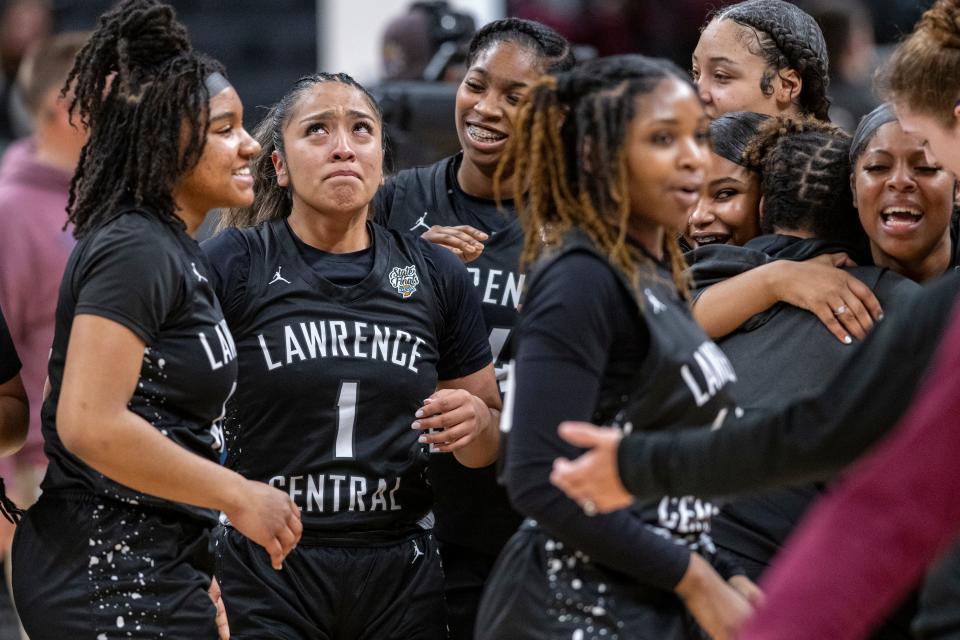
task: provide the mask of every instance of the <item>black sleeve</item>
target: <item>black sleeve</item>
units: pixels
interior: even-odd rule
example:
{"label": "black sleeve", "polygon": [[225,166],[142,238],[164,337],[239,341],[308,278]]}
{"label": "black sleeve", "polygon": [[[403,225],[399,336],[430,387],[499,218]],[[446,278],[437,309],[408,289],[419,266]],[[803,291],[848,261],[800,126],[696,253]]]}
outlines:
{"label": "black sleeve", "polygon": [[515,507],[557,538],[587,554],[596,561],[654,587],[671,590],[683,576],[689,564],[689,550],[651,532],[636,515],[626,510],[590,517],[548,481],[553,462],[558,457],[576,458],[583,451],[561,440],[556,429],[562,420],[589,420],[595,408],[607,360],[623,332],[645,332],[644,324],[633,320],[632,303],[607,265],[589,254],[568,254],[558,259],[539,278],[522,311],[518,328],[518,350],[514,368],[513,408],[507,440],[506,467],[507,489]]}
{"label": "black sleeve", "polygon": [[921,290],[887,315],[843,366],[822,395],[807,398],[784,408],[747,413],[713,432],[706,428],[666,433],[632,434],[622,440],[618,453],[618,464],[622,482],[631,493],[640,496],[675,494],[724,495],[741,491],[828,478],[851,462],[889,432],[909,406],[934,357],[954,310],[960,275],[950,274]]}
{"label": "black sleeve", "polygon": [[0,384],[4,384],[14,378],[19,372],[21,368],[21,364],[1,309],[0,312]]}
{"label": "black sleeve", "polygon": [[384,227],[388,226],[390,215],[393,205],[394,198],[396,190],[396,176],[390,178],[382,185],[378,189],[370,205],[370,209],[368,215],[368,219]]}
{"label": "black sleeve", "polygon": [[200,244],[211,267],[211,284],[218,297],[228,325],[234,326],[243,308],[251,262],[249,249],[241,231],[235,228],[229,228]]}
{"label": "black sleeve", "polygon": [[116,220],[97,232],[78,263],[73,284],[76,297],[75,314],[91,314],[107,318],[127,327],[149,345],[155,340],[164,321],[180,302],[184,293],[184,273],[175,248],[170,245],[175,241],[158,232],[157,223],[149,223],[143,214],[131,212],[119,216]]}
{"label": "black sleeve", "polygon": [[435,291],[440,306],[441,324],[438,338],[439,349],[438,380],[449,380],[463,377],[481,370],[493,361],[479,296],[463,263],[451,251],[422,240],[417,240],[426,260],[431,268]]}

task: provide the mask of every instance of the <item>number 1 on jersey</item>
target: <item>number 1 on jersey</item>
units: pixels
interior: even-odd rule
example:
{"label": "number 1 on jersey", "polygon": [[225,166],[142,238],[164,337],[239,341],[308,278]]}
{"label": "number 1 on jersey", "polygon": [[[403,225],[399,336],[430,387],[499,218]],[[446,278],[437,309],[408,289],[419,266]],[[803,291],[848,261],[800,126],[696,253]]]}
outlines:
{"label": "number 1 on jersey", "polygon": [[337,430],[335,448],[335,458],[354,458],[354,429],[356,421],[356,408],[358,397],[358,381],[341,381],[337,402]]}

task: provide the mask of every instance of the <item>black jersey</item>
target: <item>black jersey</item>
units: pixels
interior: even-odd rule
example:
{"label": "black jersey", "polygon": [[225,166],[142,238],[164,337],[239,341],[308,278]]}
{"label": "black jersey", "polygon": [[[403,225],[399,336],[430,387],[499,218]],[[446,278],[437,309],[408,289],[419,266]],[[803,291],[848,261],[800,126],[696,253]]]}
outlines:
{"label": "black jersey", "polygon": [[[221,424],[225,401],[236,385],[236,349],[208,277],[207,263],[197,244],[181,227],[145,210],[132,209],[122,211],[85,236],[76,246],[67,263],[59,294],[54,340],[48,369],[51,392],[42,409],[42,429],[50,465],[42,485],[44,493],[94,493],[131,503],[173,508],[210,522],[216,518],[213,511],[144,495],[113,481],[93,469],[67,451],[59,439],[55,420],[70,332],[75,315],[90,314],[105,317],[132,330],[145,344],[140,375],[128,408],[179,445],[215,462],[222,447]],[[149,456],[150,451],[128,452],[132,456]]]}
{"label": "black jersey", "polygon": [[373,266],[361,281],[343,287],[324,277],[331,263],[322,261],[320,273],[304,259],[300,242],[283,219],[240,230],[233,229],[205,243],[239,352],[239,383],[227,410],[227,465],[249,478],[264,481],[289,493],[301,508],[305,529],[330,538],[394,535],[423,523],[430,510],[433,496],[426,480],[428,453],[413,429],[414,413],[442,380],[470,375],[491,362],[475,296],[462,265],[451,253],[422,241],[369,224]]}
{"label": "black jersey", "polygon": [[692,496],[670,496],[605,515],[588,518],[548,480],[554,458],[561,456],[574,458],[582,452],[561,440],[555,429],[562,420],[589,420],[630,430],[662,430],[705,421],[722,422],[727,415],[738,412],[730,394],[737,377],[724,355],[691,318],[686,302],[680,298],[665,267],[659,266],[643,277],[636,292],[586,240],[573,235],[559,254],[541,262],[533,271],[517,334],[517,357],[502,423],[509,431],[505,456],[506,481],[515,505],[552,535],[607,567],[627,574],[640,583],[671,590],[687,569],[690,549],[713,552],[708,530],[716,507]]}
{"label": "black jersey", "polygon": [[7,382],[20,372],[21,367],[21,363],[19,359],[3,314],[0,309],[0,384]]}
{"label": "black jersey", "polygon": [[490,235],[481,255],[467,266],[483,303],[483,315],[486,325],[501,387],[505,376],[505,363],[510,359],[504,348],[515,324],[524,277],[519,268],[523,234],[512,201],[503,201],[501,211],[494,201],[470,196],[460,188],[456,176],[462,157],[461,153],[428,166],[404,170],[393,177],[379,190],[371,206],[374,221],[402,232],[420,235],[434,225],[449,226],[470,225]]}
{"label": "black jersey", "polygon": [[[525,277],[519,269],[523,235],[512,201],[503,201],[501,211],[493,201],[470,196],[461,190],[456,175],[463,157],[461,153],[428,166],[404,170],[391,178],[378,192],[371,206],[374,221],[404,233],[420,235],[433,225],[452,226],[467,224],[487,233],[489,237],[480,256],[466,267],[481,298],[483,314],[501,392],[505,386],[506,364],[510,358],[509,336],[517,320],[517,310]],[[449,459],[440,459],[431,468],[431,481],[436,488],[437,537],[443,542],[457,544],[495,556],[520,523],[520,517],[511,509],[504,491],[496,482],[494,466],[482,469],[468,469]]]}

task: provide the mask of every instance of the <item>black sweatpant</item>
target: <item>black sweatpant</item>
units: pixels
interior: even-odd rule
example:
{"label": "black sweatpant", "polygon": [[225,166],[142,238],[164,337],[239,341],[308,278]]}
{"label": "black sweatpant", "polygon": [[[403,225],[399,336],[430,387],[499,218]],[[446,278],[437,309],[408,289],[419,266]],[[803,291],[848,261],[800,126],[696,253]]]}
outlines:
{"label": "black sweatpant", "polygon": [[597,565],[580,552],[570,549],[541,531],[525,525],[510,540],[499,558],[485,590],[478,614],[475,630],[475,640],[553,640],[557,638],[576,640],[707,640],[705,636],[675,595],[638,584],[635,580]]}
{"label": "black sweatpant", "polygon": [[473,632],[477,616],[477,612],[486,582],[495,564],[497,556],[467,547],[440,541],[440,550],[445,578],[445,596],[449,619],[450,640],[473,640]]}
{"label": "black sweatpant", "polygon": [[444,640],[447,636],[447,619],[443,596],[443,574],[437,546],[430,531],[423,531],[386,543],[357,546],[331,546],[314,539],[306,531],[297,547],[285,560],[282,571],[274,570],[265,551],[229,527],[215,532],[216,573],[223,595],[233,640]]}
{"label": "black sweatpant", "polygon": [[13,544],[13,593],[18,613],[31,640],[62,640],[85,637],[91,640],[150,639],[183,640],[216,639],[215,608],[208,595],[212,566],[209,550],[209,531],[203,524],[169,513],[148,510],[91,495],[64,499],[45,494],[27,512],[17,528]]}

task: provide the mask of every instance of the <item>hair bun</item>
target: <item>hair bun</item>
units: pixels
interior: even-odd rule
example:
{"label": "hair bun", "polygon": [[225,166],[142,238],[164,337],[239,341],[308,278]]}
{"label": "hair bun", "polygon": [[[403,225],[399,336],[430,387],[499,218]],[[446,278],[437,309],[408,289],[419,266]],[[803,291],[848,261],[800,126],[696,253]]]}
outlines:
{"label": "hair bun", "polygon": [[129,76],[128,72],[135,69],[146,70],[162,64],[179,55],[191,51],[191,46],[186,28],[177,18],[172,7],[154,0],[123,0],[111,13],[115,21],[113,26],[116,30],[118,65],[122,74]]}
{"label": "hair bun", "polygon": [[930,9],[923,14],[918,30],[923,31],[943,46],[960,50],[960,4],[955,0],[938,0]]}

